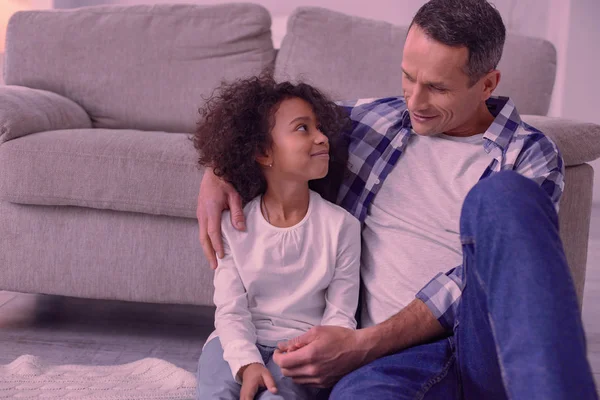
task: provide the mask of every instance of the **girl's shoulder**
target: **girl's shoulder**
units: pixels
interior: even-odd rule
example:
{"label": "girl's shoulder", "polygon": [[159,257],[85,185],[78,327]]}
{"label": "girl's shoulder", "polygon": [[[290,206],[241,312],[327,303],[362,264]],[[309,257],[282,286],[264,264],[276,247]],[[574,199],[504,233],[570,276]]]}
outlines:
{"label": "girl's shoulder", "polygon": [[315,201],[315,213],[314,217],[321,219],[326,219],[337,226],[344,227],[349,225],[360,226],[360,222],[350,213],[342,207],[322,198],[318,193],[311,191],[311,201]]}
{"label": "girl's shoulder", "polygon": [[334,238],[333,244],[336,246],[360,246],[361,238],[361,224],[356,218],[342,207],[321,198],[319,194],[313,193],[318,198],[314,201],[317,205],[312,216],[317,222],[314,224],[319,227],[322,232],[326,232],[326,236]]}
{"label": "girl's shoulder", "polygon": [[[227,237],[232,234],[234,235],[240,231],[234,228],[231,222],[231,214],[230,210],[224,210],[221,216],[221,229],[224,236]],[[260,212],[259,206],[260,196],[258,196],[250,201],[244,206],[243,210],[244,216],[248,227],[248,219],[252,217],[255,212]]]}

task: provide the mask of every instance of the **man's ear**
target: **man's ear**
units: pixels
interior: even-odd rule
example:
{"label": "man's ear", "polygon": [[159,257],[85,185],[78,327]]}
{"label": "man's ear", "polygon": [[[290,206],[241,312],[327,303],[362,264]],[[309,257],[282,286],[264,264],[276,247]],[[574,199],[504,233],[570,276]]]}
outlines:
{"label": "man's ear", "polygon": [[501,78],[501,74],[499,70],[495,69],[488,73],[482,78],[483,86],[483,91],[482,93],[484,101],[488,99],[492,94],[497,87],[499,83]]}

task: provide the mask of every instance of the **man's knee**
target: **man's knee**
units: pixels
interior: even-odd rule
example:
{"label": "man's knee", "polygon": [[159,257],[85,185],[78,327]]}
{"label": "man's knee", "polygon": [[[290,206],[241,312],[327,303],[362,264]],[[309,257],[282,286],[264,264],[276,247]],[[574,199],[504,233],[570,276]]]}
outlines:
{"label": "man's knee", "polygon": [[542,198],[547,201],[550,200],[548,195],[543,191],[537,183],[530,179],[525,177],[518,173],[513,171],[501,171],[487,178],[482,179],[471,189],[466,198],[465,203],[470,202],[486,202],[500,205],[505,204],[509,206],[517,202],[524,200],[538,199]]}
{"label": "man's knee", "polygon": [[393,377],[389,376],[389,371],[382,367],[385,363],[384,359],[379,359],[358,369],[351,372],[345,376],[334,386],[328,400],[344,400],[384,398],[393,399],[398,398],[392,393],[397,391],[398,387],[391,388],[386,382],[392,379],[394,383],[399,385],[403,378],[400,374]]}
{"label": "man's knee", "polygon": [[502,171],[478,182],[469,192],[463,204],[461,215],[461,232],[463,226],[469,225],[468,220],[473,220],[481,224],[485,217],[496,216],[506,219],[512,216],[516,219],[523,219],[532,209],[540,210],[547,215],[552,215],[556,219],[554,206],[549,195],[534,181],[513,171]]}
{"label": "man's knee", "polygon": [[340,380],[333,388],[329,396],[329,400],[346,400],[359,399],[360,397],[359,391],[363,387],[366,382],[364,378],[364,374],[360,373],[360,369],[352,372],[347,375]]}
{"label": "man's knee", "polygon": [[[450,381],[457,379],[454,370],[455,360],[451,343],[448,339],[442,339],[435,342],[418,345],[402,351],[376,360],[350,373],[340,380],[331,393],[330,400],[362,399],[414,399],[440,385],[449,388],[453,387]],[[455,398],[448,395],[446,398]]]}

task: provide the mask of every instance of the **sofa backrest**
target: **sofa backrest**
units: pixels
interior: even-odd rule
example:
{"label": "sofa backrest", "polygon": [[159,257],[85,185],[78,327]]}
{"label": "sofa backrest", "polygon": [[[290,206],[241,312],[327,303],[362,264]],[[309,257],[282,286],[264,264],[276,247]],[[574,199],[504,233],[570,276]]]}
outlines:
{"label": "sofa backrest", "polygon": [[67,97],[78,103],[87,111],[96,127],[191,132],[195,129],[199,108],[221,81],[256,74],[267,67],[272,68],[275,56],[270,31],[271,20],[267,9],[255,4],[228,4],[215,6],[177,5],[100,6],[70,10],[29,11],[16,13],[10,20],[7,32],[5,75],[6,84],[24,86],[51,91]]}
{"label": "sofa backrest", "polygon": [[[318,7],[300,7],[294,11],[288,20],[287,30],[276,59],[275,73],[278,80],[293,80],[302,79],[319,87],[335,99],[346,100],[362,98],[402,95],[401,72],[402,51],[408,27],[400,27],[384,22],[351,16]],[[501,81],[494,94],[508,96],[512,98],[521,114],[547,115],[556,73],[556,50],[550,42],[542,39],[508,34],[499,68],[502,74]]]}

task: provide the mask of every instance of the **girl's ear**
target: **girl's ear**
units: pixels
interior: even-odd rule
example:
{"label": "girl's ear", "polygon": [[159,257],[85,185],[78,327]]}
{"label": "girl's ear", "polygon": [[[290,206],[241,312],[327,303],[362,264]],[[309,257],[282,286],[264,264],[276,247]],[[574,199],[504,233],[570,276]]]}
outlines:
{"label": "girl's ear", "polygon": [[272,162],[272,157],[269,150],[265,153],[262,153],[256,156],[256,161],[264,167],[268,167],[272,166],[273,160]]}

